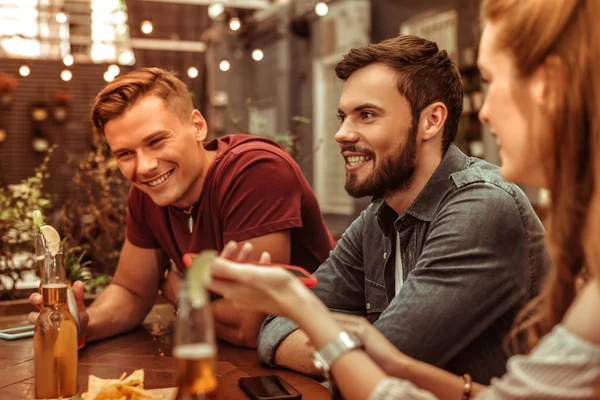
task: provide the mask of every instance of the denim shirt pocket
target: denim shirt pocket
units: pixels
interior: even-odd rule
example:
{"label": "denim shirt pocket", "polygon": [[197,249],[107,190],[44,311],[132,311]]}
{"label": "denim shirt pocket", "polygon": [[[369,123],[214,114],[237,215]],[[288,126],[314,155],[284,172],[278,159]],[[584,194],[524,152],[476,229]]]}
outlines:
{"label": "denim shirt pocket", "polygon": [[385,286],[369,279],[365,278],[365,300],[366,316],[370,323],[374,323],[378,319],[380,315],[387,307],[389,303],[387,298]]}

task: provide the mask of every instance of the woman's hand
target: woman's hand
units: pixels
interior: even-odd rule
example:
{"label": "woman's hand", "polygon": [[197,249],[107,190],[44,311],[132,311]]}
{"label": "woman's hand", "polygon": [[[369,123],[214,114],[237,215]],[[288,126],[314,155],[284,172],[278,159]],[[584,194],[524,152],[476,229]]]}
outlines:
{"label": "woman's hand", "polygon": [[[208,289],[221,295],[225,298],[232,300],[237,307],[245,309],[284,316],[296,321],[311,313],[311,308],[324,306],[297,278],[283,268],[262,266],[249,264],[240,264],[220,257],[215,260],[212,270],[212,281]],[[265,263],[267,255],[262,255],[260,262]]]}
{"label": "woman's hand", "polygon": [[341,313],[333,313],[335,319],[344,331],[350,332],[356,334],[362,341],[366,352],[374,361],[381,368],[389,375],[401,377],[404,366],[412,360],[412,359],[401,352],[390,342],[372,325],[365,318],[357,316]]}
{"label": "woman's hand", "polygon": [[[171,262],[165,274],[164,281],[160,288],[162,296],[172,304],[176,306],[180,285],[184,278],[184,274],[178,269],[177,265]],[[234,241],[229,241],[224,247],[220,255],[222,257],[234,260],[243,261],[249,261],[253,249],[251,243],[246,243],[242,246],[240,246]],[[193,262],[193,256],[197,255],[197,253],[187,253],[183,255],[183,261],[186,267],[190,267]],[[259,264],[270,263],[270,253],[264,252],[259,260]]]}

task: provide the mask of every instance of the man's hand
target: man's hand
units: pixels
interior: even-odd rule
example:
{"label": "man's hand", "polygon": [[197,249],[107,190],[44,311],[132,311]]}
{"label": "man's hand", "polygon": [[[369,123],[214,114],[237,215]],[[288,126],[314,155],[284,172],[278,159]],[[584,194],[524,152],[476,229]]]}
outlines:
{"label": "man's hand", "polygon": [[401,352],[390,342],[374,327],[365,318],[348,314],[333,312],[334,317],[343,330],[357,335],[363,343],[365,350],[368,354],[387,374],[392,375],[398,370],[398,364],[399,360],[403,360],[408,361],[412,359]]}
{"label": "man's hand", "polygon": [[[79,318],[79,325],[81,330],[80,334],[85,338],[87,334],[87,330],[89,322],[89,315],[84,303],[84,284],[80,281],[73,282],[72,288],[75,298],[78,310]],[[30,297],[30,303],[39,310],[41,309],[43,302],[42,294],[34,293]],[[30,312],[28,318],[30,323],[35,324],[40,312]]]}
{"label": "man's hand", "polygon": [[[267,314],[244,311],[235,306],[231,300],[217,299],[212,302],[212,307],[215,323],[215,329],[217,337],[234,344],[253,348],[257,346],[258,335],[261,326]],[[161,287],[161,292],[164,297],[173,304],[176,304],[180,285],[183,280],[183,274],[171,265],[166,275],[166,281]],[[235,241],[231,241],[226,244],[219,257],[240,261],[248,261],[252,259],[254,249],[251,243],[247,242],[240,246]],[[270,263],[271,259],[269,253],[263,252],[258,263]],[[183,258],[184,264],[189,267],[192,263],[192,254],[186,254]]]}
{"label": "man's hand", "polygon": [[[235,305],[233,301],[225,299],[218,299],[212,303],[212,308],[215,318],[215,330],[218,337],[231,343],[248,347],[255,348],[257,345],[259,331],[262,324],[267,315],[263,313],[251,313],[247,311],[241,310]],[[250,261],[254,249],[251,243],[247,242],[240,246],[235,241],[229,241],[219,256],[227,259],[241,261]],[[271,258],[268,252],[263,252],[260,257],[259,264],[267,264],[271,262]]]}
{"label": "man's hand", "polygon": [[[236,307],[232,301],[218,298],[211,303],[217,337],[233,344],[256,348],[260,328],[267,314],[259,312],[253,312]],[[224,247],[220,255],[223,258],[241,262],[259,260],[259,264],[274,262],[287,264],[290,260],[290,231],[281,231],[250,239],[240,244],[233,241],[228,242]],[[191,266],[193,254],[186,254],[183,258],[184,264]]]}

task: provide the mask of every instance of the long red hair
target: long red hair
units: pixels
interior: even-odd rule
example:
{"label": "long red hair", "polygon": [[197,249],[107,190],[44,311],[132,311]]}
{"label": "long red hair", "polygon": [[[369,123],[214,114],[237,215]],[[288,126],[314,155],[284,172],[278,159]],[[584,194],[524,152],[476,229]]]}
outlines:
{"label": "long red hair", "polygon": [[576,296],[575,282],[585,265],[596,279],[600,276],[600,254],[598,243],[600,236],[600,105],[600,28],[600,0],[484,0],[482,7],[482,17],[485,22],[500,24],[498,44],[514,58],[517,73],[525,79],[544,66],[549,57],[559,60],[558,76],[552,80],[550,87],[557,101],[548,114],[553,132],[544,137],[544,143],[534,143],[546,155],[543,167],[551,195],[547,224],[547,243],[554,267],[540,295],[526,307],[517,319],[512,337],[513,350],[527,352],[562,319]]}

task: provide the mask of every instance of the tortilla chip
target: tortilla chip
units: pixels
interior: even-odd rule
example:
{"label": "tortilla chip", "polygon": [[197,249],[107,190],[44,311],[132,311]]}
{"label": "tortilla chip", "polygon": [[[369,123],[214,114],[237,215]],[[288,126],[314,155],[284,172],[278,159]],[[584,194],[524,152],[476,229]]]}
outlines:
{"label": "tortilla chip", "polygon": [[122,381],[123,384],[131,386],[135,386],[138,385],[143,384],[144,380],[144,370],[142,369],[138,369],[140,370],[136,370],[126,378]]}
{"label": "tortilla chip", "polygon": [[156,394],[143,389],[130,386],[125,386],[121,389],[124,393],[131,394],[131,400],[136,399],[161,400],[164,396],[160,394]]}
{"label": "tortilla chip", "polygon": [[162,394],[154,393],[144,390],[144,371],[141,369],[135,371],[127,377],[125,372],[119,379],[102,379],[90,374],[88,381],[88,391],[82,394],[83,400],[161,400],[165,397]]}

